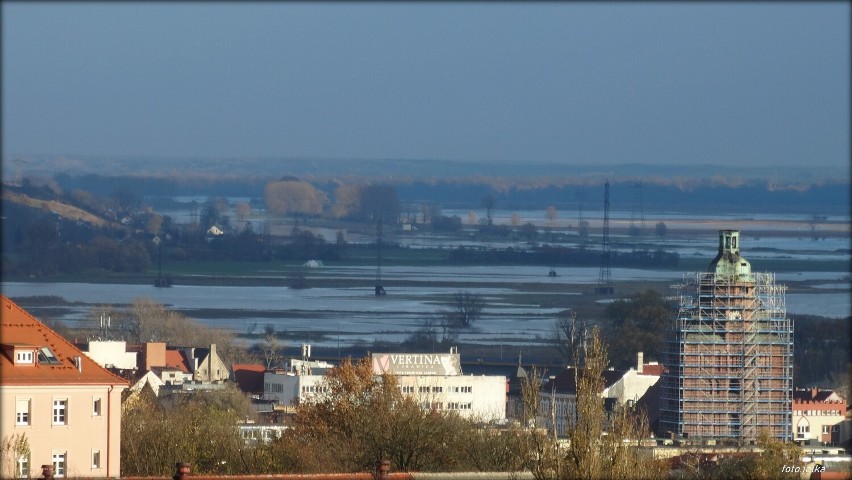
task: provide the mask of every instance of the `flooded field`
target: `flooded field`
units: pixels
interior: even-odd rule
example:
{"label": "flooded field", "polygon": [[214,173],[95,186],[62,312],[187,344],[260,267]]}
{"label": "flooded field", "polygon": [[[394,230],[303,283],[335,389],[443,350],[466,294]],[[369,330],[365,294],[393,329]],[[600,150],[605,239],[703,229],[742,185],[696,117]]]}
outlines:
{"label": "flooded field", "polygon": [[[381,274],[388,296],[375,297],[372,286],[376,271],[374,266],[327,266],[311,269],[308,275],[322,285],[336,285],[298,290],[269,286],[222,286],[176,285],[170,288],[125,284],[3,282],[3,293],[9,297],[57,296],[72,304],[53,308],[39,307],[39,313],[78,327],[91,320],[90,311],[95,306],[107,304],[124,306],[140,298],[150,298],[207,325],[242,333],[272,325],[278,331],[287,331],[291,337],[321,345],[368,343],[377,340],[400,341],[448,308],[452,295],[462,290],[481,295],[486,304],[481,319],[459,339],[481,343],[530,345],[548,341],[558,314],[579,304],[598,305],[593,311],[601,312],[603,300],[589,296],[600,275],[597,267],[557,267],[557,277],[548,277],[548,268],[540,266],[384,266]],[[680,229],[677,234],[660,237],[648,234],[639,238],[616,234],[612,235],[613,250],[660,249],[677,252],[682,258],[702,259],[709,264],[717,249],[715,234],[682,233],[721,228],[741,228],[743,254],[757,271],[766,271],[761,262],[782,259],[850,265],[849,218],[827,218],[817,228],[827,235],[815,238],[807,219],[791,219],[783,215],[742,215],[719,218],[700,215],[688,218],[672,214],[657,214],[652,217]],[[777,282],[791,287],[786,299],[788,314],[842,318],[852,314],[850,271],[837,267],[831,271],[776,271]],[[669,287],[683,281],[685,271],[677,269],[655,270],[615,267],[611,271],[616,293],[653,287],[670,296],[675,293]],[[413,248],[437,246],[448,249],[463,245],[496,248],[527,248],[531,244],[517,241],[491,242],[452,239],[415,232],[394,235],[390,240]],[[546,221],[542,212],[521,212],[522,221],[530,221],[542,228],[562,229],[569,236],[571,220]],[[259,273],[258,278],[286,278],[288,271],[273,268]],[[613,224],[627,224],[631,214],[614,211]],[[512,212],[495,213],[496,223],[508,222]],[[467,216],[468,212],[444,211],[445,215]],[[334,230],[320,228],[317,233],[332,234]]]}

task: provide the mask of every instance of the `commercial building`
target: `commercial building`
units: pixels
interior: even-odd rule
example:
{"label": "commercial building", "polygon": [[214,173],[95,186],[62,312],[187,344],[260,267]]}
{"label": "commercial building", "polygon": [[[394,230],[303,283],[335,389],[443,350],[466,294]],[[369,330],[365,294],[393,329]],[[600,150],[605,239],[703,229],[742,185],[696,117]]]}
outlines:
{"label": "commercial building", "polygon": [[679,288],[679,306],[665,349],[661,386],[659,434],[669,436],[708,438],[732,441],[742,445],[754,442],[762,430],[777,439],[792,440],[793,374],[793,322],[786,316],[785,287],[776,284],[774,274],[752,272],[750,263],[740,255],[740,231],[722,230],[719,234],[718,253],[707,272],[687,274]]}
{"label": "commercial building", "polygon": [[[506,376],[464,375],[461,371],[459,354],[455,350],[447,354],[427,354],[385,353],[373,354],[371,358],[374,375],[390,373],[395,375],[402,393],[415,399],[423,409],[438,411],[455,411],[462,417],[485,421],[497,421],[506,419],[507,381]],[[310,400],[327,392],[322,376],[314,369],[305,374],[303,368],[269,370],[264,373],[264,399],[273,400],[282,405],[290,405]]]}
{"label": "commercial building", "polygon": [[[0,296],[0,345],[0,437],[4,442],[18,440],[18,447],[6,452],[0,461],[2,478],[40,476],[42,465],[53,465],[56,477],[118,478],[120,465],[121,395],[129,382],[100,366],[68,341],[4,296]],[[22,448],[24,443],[28,444],[28,449]]]}

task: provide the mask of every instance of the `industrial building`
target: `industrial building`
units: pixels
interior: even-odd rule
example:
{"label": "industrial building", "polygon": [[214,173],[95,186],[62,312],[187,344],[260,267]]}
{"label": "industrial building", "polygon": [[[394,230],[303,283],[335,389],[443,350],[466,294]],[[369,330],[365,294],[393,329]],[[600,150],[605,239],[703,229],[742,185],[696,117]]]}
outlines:
{"label": "industrial building", "polygon": [[660,417],[659,434],[669,436],[733,441],[741,445],[752,444],[763,430],[776,439],[792,440],[793,376],[793,322],[786,316],[785,287],[776,284],[774,273],[752,273],[750,263],[740,256],[740,232],[733,230],[722,230],[719,234],[718,253],[707,272],[685,274],[683,285],[678,285],[679,304],[664,354],[665,371],[661,380]]}

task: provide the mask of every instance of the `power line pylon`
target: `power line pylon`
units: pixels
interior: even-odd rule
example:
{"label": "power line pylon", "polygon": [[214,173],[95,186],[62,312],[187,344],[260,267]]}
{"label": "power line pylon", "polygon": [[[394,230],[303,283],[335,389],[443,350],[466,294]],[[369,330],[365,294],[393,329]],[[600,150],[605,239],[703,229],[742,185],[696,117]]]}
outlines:
{"label": "power line pylon", "polygon": [[609,209],[610,205],[609,194],[609,181],[607,180],[605,184],[604,213],[601,258],[601,263],[598,284],[594,292],[603,295],[612,295],[615,291],[612,283],[611,268],[611,254],[609,236]]}
{"label": "power line pylon", "polygon": [[376,271],[375,294],[377,296],[383,296],[387,294],[382,284],[382,248],[383,236],[382,219],[380,215],[377,224],[376,244],[377,248],[377,267]]}

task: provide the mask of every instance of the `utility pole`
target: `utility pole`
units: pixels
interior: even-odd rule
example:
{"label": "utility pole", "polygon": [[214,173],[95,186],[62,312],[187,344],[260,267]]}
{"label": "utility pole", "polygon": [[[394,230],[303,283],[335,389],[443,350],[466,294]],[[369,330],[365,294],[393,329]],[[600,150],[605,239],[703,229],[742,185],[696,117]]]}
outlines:
{"label": "utility pole", "polygon": [[152,241],[157,246],[158,256],[158,273],[157,278],[155,282],[155,287],[164,287],[165,285],[162,276],[162,264],[161,245],[162,241],[159,236],[155,236]]}
{"label": "utility pole", "polygon": [[382,281],[382,273],[381,269],[382,259],[382,245],[383,237],[382,218],[380,214],[377,224],[376,244],[377,246],[377,264],[375,288],[375,296],[382,296],[386,295],[385,289],[383,288]]}
{"label": "utility pole", "polygon": [[556,423],[556,416],[555,393],[555,381],[556,377],[552,375],[548,377],[551,384],[551,393],[550,397],[551,409],[551,424],[553,431],[553,435],[555,443],[558,438]]}

